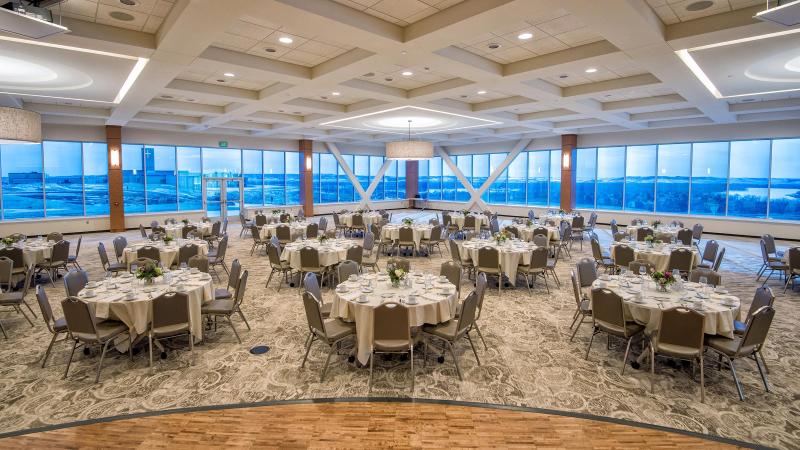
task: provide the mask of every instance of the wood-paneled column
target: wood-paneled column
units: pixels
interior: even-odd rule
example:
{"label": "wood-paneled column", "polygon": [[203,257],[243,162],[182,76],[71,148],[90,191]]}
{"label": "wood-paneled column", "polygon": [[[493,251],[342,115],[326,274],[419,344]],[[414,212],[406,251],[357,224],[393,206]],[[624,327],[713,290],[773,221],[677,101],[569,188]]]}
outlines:
{"label": "wood-paneled column", "polygon": [[106,126],[106,139],[108,151],[108,177],[110,231],[115,232],[120,232],[125,231],[124,197],[123,190],[122,173],[121,126]]}
{"label": "wood-paneled column", "polygon": [[413,207],[414,203],[414,199],[419,192],[419,161],[413,160],[405,160],[406,170],[406,196],[409,200],[409,207]]}
{"label": "wood-paneled column", "polygon": [[560,208],[568,212],[575,208],[576,194],[576,177],[575,164],[577,141],[577,135],[571,134],[567,135],[562,135],[561,160],[561,185]]}
{"label": "wood-paneled column", "polygon": [[310,217],[314,215],[313,204],[313,176],[312,155],[313,141],[306,139],[299,140],[300,192],[300,199],[303,210],[306,217]]}

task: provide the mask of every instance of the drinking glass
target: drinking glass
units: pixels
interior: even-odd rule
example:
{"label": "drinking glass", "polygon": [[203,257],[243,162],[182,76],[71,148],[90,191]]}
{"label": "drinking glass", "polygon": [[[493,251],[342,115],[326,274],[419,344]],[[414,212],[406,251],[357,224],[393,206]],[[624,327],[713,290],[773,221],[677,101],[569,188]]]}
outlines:
{"label": "drinking glass", "polygon": [[639,269],[639,274],[642,278],[643,277],[646,275],[647,270],[645,266],[640,266]]}

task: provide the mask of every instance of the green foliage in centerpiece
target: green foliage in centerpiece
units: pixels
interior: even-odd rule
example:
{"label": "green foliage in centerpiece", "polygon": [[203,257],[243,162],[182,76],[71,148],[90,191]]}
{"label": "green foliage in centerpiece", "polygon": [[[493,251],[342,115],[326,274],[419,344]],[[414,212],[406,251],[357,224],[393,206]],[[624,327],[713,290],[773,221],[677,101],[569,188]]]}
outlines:
{"label": "green foliage in centerpiece", "polygon": [[413,219],[409,218],[404,218],[403,220],[402,218],[402,223],[407,226],[409,226],[413,225],[414,221]]}
{"label": "green foliage in centerpiece", "polygon": [[656,220],[654,221],[653,221],[652,225],[654,229],[658,228],[662,223],[660,220]]}
{"label": "green foliage in centerpiece", "polygon": [[493,237],[494,241],[499,245],[507,241],[510,237],[508,233],[504,230],[495,234]]}
{"label": "green foliage in centerpiece", "polygon": [[189,224],[189,220],[187,219],[182,219],[181,221],[184,225],[188,225]]}
{"label": "green foliage in centerpiece", "polygon": [[527,218],[526,223],[525,221],[527,227],[529,227],[533,226],[534,222],[532,220],[528,219]]}
{"label": "green foliage in centerpiece", "polygon": [[466,209],[465,209],[461,211],[462,215],[466,216],[470,214],[471,212],[470,210]]}
{"label": "green foliage in centerpiece", "polygon": [[144,280],[149,283],[153,281],[156,278],[163,275],[162,269],[155,264],[149,263],[138,268],[135,273],[135,276],[137,279]]}
{"label": "green foliage in centerpiece", "polygon": [[320,243],[326,243],[329,238],[329,237],[323,234],[317,237],[317,241]]}
{"label": "green foliage in centerpiece", "polygon": [[664,272],[656,271],[650,276],[656,283],[658,285],[663,288],[667,286],[676,282],[676,280],[673,275],[669,272]]}
{"label": "green foliage in centerpiece", "polygon": [[16,242],[17,241],[13,238],[9,236],[2,238],[2,240],[0,240],[3,244],[3,245],[7,247],[10,246]]}
{"label": "green foliage in centerpiece", "polygon": [[644,241],[647,243],[653,243],[654,241],[654,236],[652,235],[647,235],[646,237],[645,235]]}
{"label": "green foliage in centerpiece", "polygon": [[393,265],[389,265],[387,268],[387,273],[389,277],[391,284],[397,287],[401,281],[404,280],[407,274],[402,268]]}
{"label": "green foliage in centerpiece", "polygon": [[163,238],[163,242],[166,244],[168,244],[174,240],[174,239],[172,236],[166,235]]}

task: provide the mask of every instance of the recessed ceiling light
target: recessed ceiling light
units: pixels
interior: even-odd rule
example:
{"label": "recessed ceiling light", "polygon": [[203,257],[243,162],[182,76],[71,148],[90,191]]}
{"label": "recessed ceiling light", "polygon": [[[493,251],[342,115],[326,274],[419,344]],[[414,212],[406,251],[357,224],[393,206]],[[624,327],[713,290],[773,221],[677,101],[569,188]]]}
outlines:
{"label": "recessed ceiling light", "polygon": [[271,47],[267,47],[266,49],[265,47],[265,51],[269,53],[275,53],[276,51],[276,49]]}
{"label": "recessed ceiling light", "polygon": [[528,40],[532,38],[533,36],[533,34],[529,32],[525,32],[518,35],[518,37],[519,40]]}
{"label": "recessed ceiling light", "polygon": [[235,74],[231,72],[225,72],[223,75],[227,77],[235,77]]}
{"label": "recessed ceiling light", "polygon": [[485,94],[488,92],[485,90],[480,90],[476,92],[478,93],[476,94],[481,95]]}
{"label": "recessed ceiling light", "polygon": [[564,79],[568,78],[568,75],[564,74],[560,75],[559,76],[560,79]]}
{"label": "recessed ceiling light", "polygon": [[109,13],[110,17],[116,20],[130,22],[128,21],[132,21],[136,18],[132,15],[121,11],[113,11]]}
{"label": "recessed ceiling light", "polygon": [[391,77],[387,77],[386,76],[385,81],[389,82],[393,81],[393,78]]}
{"label": "recessed ceiling light", "polygon": [[588,68],[584,71],[587,73],[595,73],[599,70],[596,68],[590,67],[592,68]]}
{"label": "recessed ceiling light", "polygon": [[340,92],[336,91],[333,91],[331,95],[335,96],[339,96],[341,95]]}
{"label": "recessed ceiling light", "polygon": [[413,72],[411,71],[403,71],[401,74],[404,76],[412,76],[413,74]]}
{"label": "recessed ceiling light", "polygon": [[293,39],[287,36],[283,36],[279,38],[279,42],[283,43],[284,44],[289,44],[293,43]]}
{"label": "recessed ceiling light", "polygon": [[691,3],[686,6],[686,10],[694,12],[695,11],[699,11],[707,9],[713,5],[713,1],[707,0],[702,0]]}
{"label": "recessed ceiling light", "polygon": [[488,43],[488,48],[491,49],[497,49],[501,47],[501,44],[497,43],[490,43],[489,45]]}
{"label": "recessed ceiling light", "polygon": [[224,83],[227,81],[223,79],[217,79],[216,81],[220,83]]}

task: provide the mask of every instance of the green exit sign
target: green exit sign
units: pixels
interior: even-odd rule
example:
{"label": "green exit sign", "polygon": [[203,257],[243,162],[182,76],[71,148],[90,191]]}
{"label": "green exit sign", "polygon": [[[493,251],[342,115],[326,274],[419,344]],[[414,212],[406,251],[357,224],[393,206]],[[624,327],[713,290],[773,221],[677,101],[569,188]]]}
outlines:
{"label": "green exit sign", "polygon": [[222,140],[218,142],[220,148],[227,148],[228,146],[228,141]]}

